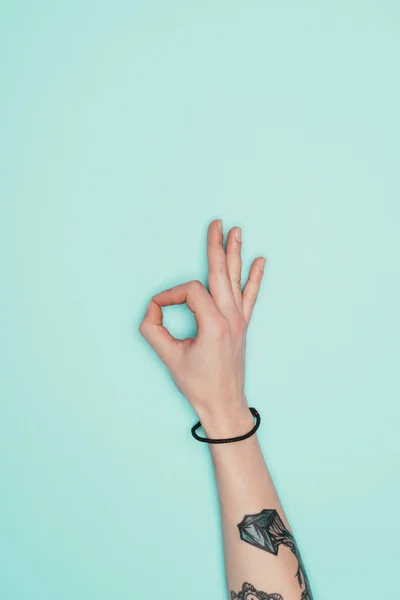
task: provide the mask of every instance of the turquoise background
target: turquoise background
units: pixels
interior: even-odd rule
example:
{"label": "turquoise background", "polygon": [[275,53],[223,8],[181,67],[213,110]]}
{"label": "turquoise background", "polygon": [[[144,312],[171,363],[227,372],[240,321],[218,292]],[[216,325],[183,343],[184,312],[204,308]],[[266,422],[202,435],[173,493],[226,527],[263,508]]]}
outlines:
{"label": "turquoise background", "polygon": [[[266,254],[269,265],[249,336],[247,394],[264,418],[259,438],[306,560],[317,600],[394,598],[397,593],[400,525],[399,444],[399,207],[400,5],[397,1],[218,1],[23,1],[3,2],[0,14],[1,86],[1,173],[0,550],[0,597],[5,600],[225,599],[218,511],[208,450],[192,440],[189,430],[196,418],[136,329],[150,295],[169,285],[205,275],[205,231],[210,218],[223,217],[226,228],[239,223],[243,228],[245,266],[257,255]],[[167,322],[178,336],[194,330],[190,314],[183,308],[167,311]]]}

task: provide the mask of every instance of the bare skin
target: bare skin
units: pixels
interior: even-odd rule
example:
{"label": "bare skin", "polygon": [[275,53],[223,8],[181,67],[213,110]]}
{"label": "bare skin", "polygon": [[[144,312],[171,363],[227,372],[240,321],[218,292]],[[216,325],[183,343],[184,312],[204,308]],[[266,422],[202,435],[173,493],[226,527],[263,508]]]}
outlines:
{"label": "bare skin", "polygon": [[[198,281],[192,281],[161,292],[151,298],[139,330],[168,368],[178,388],[194,408],[208,438],[226,438],[244,434],[253,428],[253,418],[248,408],[245,390],[245,359],[246,335],[263,277],[265,260],[262,256],[252,262],[247,282],[242,289],[241,230],[236,226],[228,232],[225,249],[221,220],[215,220],[209,225],[207,243],[209,271],[208,276],[208,290]],[[220,503],[224,544],[227,585],[232,599],[249,600],[313,600],[300,566],[298,552],[266,465],[256,435],[242,442],[217,445],[210,445]],[[285,535],[276,547],[276,555],[268,549],[240,538],[238,526],[246,515],[259,515],[263,509],[280,516]],[[186,303],[195,316],[198,330],[195,338],[176,340],[163,325],[162,307]],[[266,533],[274,536],[274,526]]]}

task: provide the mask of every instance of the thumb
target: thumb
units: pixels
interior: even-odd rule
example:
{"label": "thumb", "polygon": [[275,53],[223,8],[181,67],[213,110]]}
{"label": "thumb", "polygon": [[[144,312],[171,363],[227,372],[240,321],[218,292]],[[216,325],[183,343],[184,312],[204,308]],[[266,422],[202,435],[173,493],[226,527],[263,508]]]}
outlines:
{"label": "thumb", "polygon": [[149,344],[156,352],[164,363],[167,364],[176,350],[180,341],[173,337],[163,325],[163,315],[161,307],[153,300],[150,300],[143,319],[139,327],[140,333]]}

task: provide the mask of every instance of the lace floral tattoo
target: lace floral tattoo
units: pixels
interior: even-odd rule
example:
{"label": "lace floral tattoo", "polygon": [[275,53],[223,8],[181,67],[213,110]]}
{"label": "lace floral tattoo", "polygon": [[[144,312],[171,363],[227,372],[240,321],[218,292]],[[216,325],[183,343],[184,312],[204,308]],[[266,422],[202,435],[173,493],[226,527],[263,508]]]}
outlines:
{"label": "lace floral tattoo", "polygon": [[248,583],[244,583],[241,591],[237,595],[235,592],[231,591],[231,600],[284,600],[280,594],[273,593],[269,594],[261,591],[257,591],[252,585]]}

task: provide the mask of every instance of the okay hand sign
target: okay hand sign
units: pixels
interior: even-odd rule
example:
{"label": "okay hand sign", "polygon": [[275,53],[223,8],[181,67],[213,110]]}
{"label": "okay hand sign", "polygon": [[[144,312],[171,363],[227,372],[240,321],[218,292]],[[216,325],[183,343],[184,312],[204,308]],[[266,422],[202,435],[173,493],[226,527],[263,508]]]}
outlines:
{"label": "okay hand sign", "polygon": [[[140,327],[140,332],[167,366],[177,386],[193,406],[208,434],[222,434],[225,428],[230,432],[241,429],[253,421],[247,406],[244,387],[245,346],[247,329],[259,291],[266,259],[259,257],[252,264],[248,279],[243,289],[241,282],[242,263],[241,258],[241,229],[237,227],[231,229],[228,234],[225,249],[221,220],[213,220],[208,229],[208,289],[199,281],[190,281],[161,292],[152,297]],[[162,307],[187,303],[195,317],[197,325],[197,336],[182,340],[175,339],[163,325]]]}

